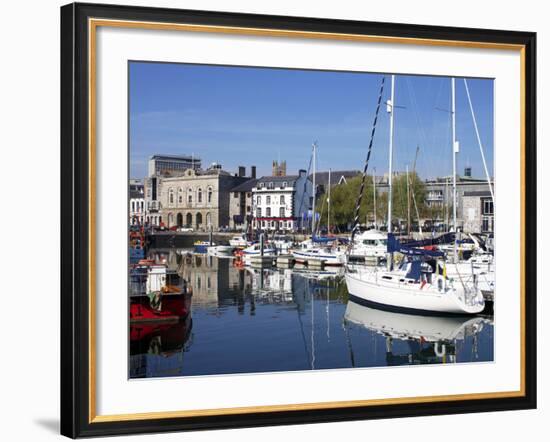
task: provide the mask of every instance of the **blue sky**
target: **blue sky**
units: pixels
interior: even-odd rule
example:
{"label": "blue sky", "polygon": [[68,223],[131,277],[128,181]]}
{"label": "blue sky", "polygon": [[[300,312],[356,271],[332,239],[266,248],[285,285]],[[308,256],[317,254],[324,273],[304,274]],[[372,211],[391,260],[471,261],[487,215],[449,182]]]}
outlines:
{"label": "blue sky", "polygon": [[[154,154],[192,154],[202,159],[203,167],[217,161],[227,170],[234,173],[238,165],[257,166],[259,175],[270,175],[272,160],[287,160],[287,174],[295,174],[299,168],[307,169],[313,141],[318,141],[318,170],[362,169],[366,155],[382,74],[190,65],[184,64],[130,62],[130,176],[142,179],[147,173],[147,159]],[[404,170],[407,164],[412,168],[417,144],[420,148],[417,164],[417,172],[425,178],[448,175],[452,171],[450,111],[450,79],[446,77],[412,76],[397,75],[395,91],[395,113],[394,150],[394,170]],[[485,177],[462,78],[457,82],[456,105],[457,136],[461,149],[457,159],[457,170],[461,173],[466,165],[471,165],[475,177]],[[493,79],[469,79],[468,83],[489,170],[493,171]],[[379,119],[369,169],[375,168],[378,175],[388,170],[389,117],[384,105]],[[390,91],[388,75],[383,100],[389,99]]]}

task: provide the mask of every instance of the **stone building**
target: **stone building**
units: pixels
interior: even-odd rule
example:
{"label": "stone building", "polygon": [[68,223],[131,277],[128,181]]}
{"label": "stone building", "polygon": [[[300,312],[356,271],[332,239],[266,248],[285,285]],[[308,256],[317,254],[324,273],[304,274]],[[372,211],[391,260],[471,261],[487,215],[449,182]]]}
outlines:
{"label": "stone building", "polygon": [[229,208],[230,194],[231,189],[247,180],[245,176],[233,175],[223,170],[219,164],[213,164],[206,170],[187,169],[182,174],[173,176],[155,176],[147,180],[146,193],[149,221],[152,225],[163,225],[169,228],[175,226],[185,226],[201,231],[206,231],[211,228],[215,231],[230,224]]}
{"label": "stone building", "polygon": [[[431,221],[447,224],[450,227],[452,227],[452,206],[453,202],[452,191],[452,174],[451,176],[441,177],[423,181],[426,189],[425,204],[431,215]],[[456,179],[457,193],[457,226],[462,229],[466,222],[465,215],[466,211],[464,206],[465,196],[474,192],[489,192],[489,186],[486,179],[482,178],[473,178],[471,175],[471,168],[466,168],[463,176],[457,175]],[[377,183],[377,193],[387,193],[388,189],[387,175],[385,175],[382,181]],[[403,173],[396,171],[396,176]],[[490,183],[494,186],[494,180]]]}
{"label": "stone building", "polygon": [[463,231],[466,233],[494,233],[494,207],[490,191],[486,190],[481,191],[469,191],[465,192],[462,198],[462,207],[463,211],[462,215],[463,223]]}

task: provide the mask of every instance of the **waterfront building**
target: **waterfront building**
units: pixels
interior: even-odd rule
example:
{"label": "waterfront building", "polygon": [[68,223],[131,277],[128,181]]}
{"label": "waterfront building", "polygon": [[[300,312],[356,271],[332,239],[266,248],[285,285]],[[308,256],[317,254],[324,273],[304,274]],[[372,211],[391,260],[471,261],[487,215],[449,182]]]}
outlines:
{"label": "waterfront building", "polygon": [[148,176],[150,177],[160,175],[180,174],[188,169],[201,170],[201,159],[196,157],[193,155],[154,155],[150,157],[148,164]]}
{"label": "waterfront building", "polygon": [[268,231],[296,231],[306,226],[313,200],[313,189],[312,182],[308,179],[306,170],[300,170],[298,175],[272,176],[261,177],[252,189],[253,228]]}
{"label": "waterfront building", "polygon": [[174,176],[162,176],[152,177],[149,181],[156,186],[146,190],[146,199],[148,206],[150,223],[154,225],[163,225],[168,228],[176,226],[192,228],[199,231],[218,230],[223,227],[228,227],[230,223],[229,208],[230,195],[231,189],[246,181],[247,177],[231,174],[221,168],[220,164],[214,163],[206,170],[187,169],[181,174]]}
{"label": "waterfront building", "polygon": [[[428,212],[422,221],[429,220],[433,223],[440,223],[450,227],[452,223],[452,208],[453,202],[452,191],[453,181],[452,176],[447,176],[424,180],[424,184],[426,189],[425,204]],[[482,178],[475,178],[471,176],[471,167],[467,167],[463,176],[457,175],[456,179],[457,193],[457,227],[462,230],[466,230],[466,221],[468,210],[471,206],[464,206],[466,199],[477,193],[489,193],[489,185],[486,179]],[[388,182],[386,173],[383,179],[377,182],[377,194],[388,193]],[[401,175],[404,172],[396,172],[394,176]],[[469,222],[468,228],[471,229],[473,223]],[[489,223],[490,231],[492,231],[492,223]],[[494,180],[491,180],[491,184],[494,188]],[[479,228],[477,232],[482,231]]]}
{"label": "waterfront building", "polygon": [[479,191],[466,191],[462,198],[463,202],[462,204],[463,210],[462,219],[464,220],[463,225],[463,231],[466,233],[490,233],[494,232],[494,206],[491,195],[490,190],[483,190]]}
{"label": "waterfront building", "polygon": [[231,191],[229,210],[230,224],[230,228],[236,230],[242,230],[246,229],[247,223],[252,223],[252,190],[256,185],[258,181],[255,177],[255,171],[254,171],[251,178],[235,187]]}
{"label": "waterfront building", "polygon": [[129,185],[129,219],[130,225],[143,225],[145,216],[145,209],[144,186],[142,181],[135,179],[131,179]]}

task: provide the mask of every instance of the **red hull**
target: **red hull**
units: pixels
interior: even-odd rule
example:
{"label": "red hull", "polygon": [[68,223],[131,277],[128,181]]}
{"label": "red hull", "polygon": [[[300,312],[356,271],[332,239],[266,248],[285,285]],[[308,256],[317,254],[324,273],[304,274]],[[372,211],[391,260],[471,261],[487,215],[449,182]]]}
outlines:
{"label": "red hull", "polygon": [[163,296],[161,310],[157,311],[151,308],[148,297],[145,296],[131,299],[130,304],[130,323],[147,322],[175,322],[180,321],[188,316],[190,309],[190,295],[178,294],[180,295],[167,295]]}

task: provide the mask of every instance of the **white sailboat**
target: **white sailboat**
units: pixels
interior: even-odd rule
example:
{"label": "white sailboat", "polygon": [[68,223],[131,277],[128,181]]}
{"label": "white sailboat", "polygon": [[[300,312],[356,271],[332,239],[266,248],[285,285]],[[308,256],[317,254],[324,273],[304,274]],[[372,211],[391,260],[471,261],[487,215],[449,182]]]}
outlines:
{"label": "white sailboat", "polygon": [[[402,247],[396,239],[391,235],[392,217],[391,205],[392,199],[392,165],[394,112],[395,76],[391,75],[391,98],[387,103],[387,110],[390,115],[388,222],[388,237],[387,252],[389,253],[387,269],[360,269],[347,267],[345,277],[350,297],[355,297],[376,307],[394,309],[416,313],[436,312],[446,314],[479,314],[485,308],[483,295],[476,285],[468,286],[460,280],[449,278],[446,271],[446,264],[442,259],[443,253]],[[394,269],[393,254],[397,250],[404,256],[398,266]]]}

